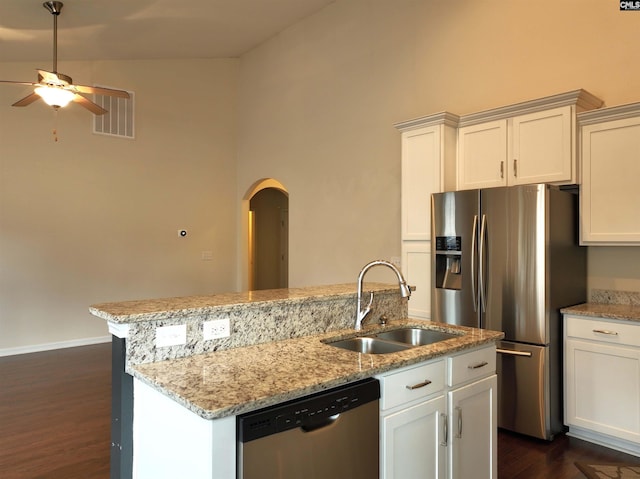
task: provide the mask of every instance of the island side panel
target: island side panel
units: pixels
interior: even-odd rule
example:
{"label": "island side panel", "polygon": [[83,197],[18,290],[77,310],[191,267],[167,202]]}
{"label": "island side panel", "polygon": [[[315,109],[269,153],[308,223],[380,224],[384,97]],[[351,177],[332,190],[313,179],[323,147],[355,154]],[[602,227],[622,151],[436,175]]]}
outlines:
{"label": "island side panel", "polygon": [[132,479],[132,462],[133,440],[132,434],[133,420],[133,377],[125,372],[126,354],[126,339],[112,336],[112,396],[111,429],[110,472],[110,479]]}
{"label": "island side panel", "polygon": [[231,416],[214,420],[207,420],[202,418],[138,380],[134,378],[133,468],[133,479],[173,479],[177,478],[202,479],[236,479],[236,416]]}

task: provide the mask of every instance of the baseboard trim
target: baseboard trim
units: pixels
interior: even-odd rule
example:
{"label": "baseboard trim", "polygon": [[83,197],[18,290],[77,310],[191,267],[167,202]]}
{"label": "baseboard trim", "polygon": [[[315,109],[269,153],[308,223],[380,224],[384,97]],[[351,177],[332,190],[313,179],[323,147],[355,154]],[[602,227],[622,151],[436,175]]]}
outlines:
{"label": "baseboard trim", "polygon": [[574,426],[569,426],[568,436],[583,440],[629,454],[636,456],[640,456],[640,444],[635,442],[610,436],[605,434]]}
{"label": "baseboard trim", "polygon": [[73,340],[25,346],[21,347],[0,349],[0,357],[24,354],[38,352],[60,349],[111,342],[111,336],[100,336],[102,337],[85,338]]}

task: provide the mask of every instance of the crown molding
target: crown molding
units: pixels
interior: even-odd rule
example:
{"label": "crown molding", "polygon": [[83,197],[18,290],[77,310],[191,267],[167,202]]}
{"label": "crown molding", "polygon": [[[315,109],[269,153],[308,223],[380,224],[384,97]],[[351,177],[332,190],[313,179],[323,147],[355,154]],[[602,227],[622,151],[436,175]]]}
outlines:
{"label": "crown molding", "polygon": [[634,117],[638,117],[640,114],[640,102],[638,102],[611,107],[578,113],[577,118],[578,124],[581,126],[608,121],[619,120]]}
{"label": "crown molding", "polygon": [[450,126],[456,128],[458,127],[459,116],[449,112],[441,112],[413,119],[394,124],[395,128],[403,132],[426,126],[443,125]]}
{"label": "crown molding", "polygon": [[585,90],[579,89],[542,98],[523,102],[465,115],[460,116],[459,125],[461,127],[466,126],[509,118],[518,115],[528,114],[560,107],[575,105],[577,112],[587,111],[599,108],[603,105],[603,101]]}

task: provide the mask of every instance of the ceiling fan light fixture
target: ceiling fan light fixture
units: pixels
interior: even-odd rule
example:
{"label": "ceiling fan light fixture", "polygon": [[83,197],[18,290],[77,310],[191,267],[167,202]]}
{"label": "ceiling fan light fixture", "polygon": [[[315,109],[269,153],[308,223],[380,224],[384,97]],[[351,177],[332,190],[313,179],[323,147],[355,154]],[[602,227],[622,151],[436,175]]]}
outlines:
{"label": "ceiling fan light fixture", "polygon": [[74,99],[75,95],[74,93],[68,90],[56,87],[42,86],[35,89],[35,93],[39,95],[48,105],[55,107],[65,107]]}
{"label": "ceiling fan light fixture", "polygon": [[130,95],[127,91],[83,85],[73,85],[71,77],[61,73],[57,72],[57,19],[64,4],[60,1],[47,1],[42,5],[53,15],[53,66],[52,71],[37,69],[38,75],[38,82],[21,82],[0,80],[0,84],[5,83],[31,86],[36,87],[32,93],[12,104],[13,107],[24,107],[29,105],[41,98],[49,105],[55,108],[65,107],[71,102],[75,102],[96,115],[103,115],[108,111],[82,95],[94,94],[129,99]]}

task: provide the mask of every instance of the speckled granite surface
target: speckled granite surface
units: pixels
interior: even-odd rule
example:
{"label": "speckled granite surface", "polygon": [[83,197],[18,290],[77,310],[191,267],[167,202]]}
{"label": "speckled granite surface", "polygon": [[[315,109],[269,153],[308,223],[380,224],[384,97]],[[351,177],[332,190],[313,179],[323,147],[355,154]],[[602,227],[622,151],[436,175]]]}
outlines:
{"label": "speckled granite surface", "polygon": [[[124,324],[171,319],[177,317],[183,318],[195,315],[202,316],[209,314],[216,314],[276,302],[283,304],[302,304],[342,297],[353,297],[356,291],[356,284],[343,284],[297,288],[279,289],[219,294],[203,296],[193,296],[101,303],[90,306],[89,311],[93,315],[115,323]],[[397,285],[374,283],[365,283],[365,290],[375,292],[389,290],[398,291]]]}
{"label": "speckled granite surface", "polygon": [[[356,284],[343,284],[317,287],[271,290],[237,293],[99,304],[90,307],[91,314],[117,324],[129,324],[126,346],[127,364],[138,364],[187,357],[194,355],[252,345],[267,342],[300,337],[348,328],[353,325],[356,312]],[[407,318],[407,301],[400,296],[397,285],[366,283],[366,290],[375,292],[371,312],[366,321],[375,323],[382,314],[390,320]],[[156,327],[186,325],[186,343],[181,345],[156,347]],[[203,336],[203,323],[211,319],[229,319],[231,333],[229,337],[219,339],[205,340]]]}
{"label": "speckled granite surface", "polygon": [[601,303],[586,303],[583,304],[561,309],[562,314],[570,314],[584,316],[623,320],[640,322],[640,306],[636,305],[605,304]]}
{"label": "speckled granite surface", "polygon": [[206,419],[213,419],[242,413],[278,403],[390,370],[477,346],[492,343],[503,337],[503,333],[485,330],[452,326],[417,320],[397,320],[389,323],[386,327],[368,326],[362,333],[395,328],[406,325],[414,325],[461,333],[458,337],[431,345],[414,348],[396,353],[375,355],[356,353],[325,344],[321,340],[354,336],[355,332],[351,329],[192,356],[187,358],[131,366],[130,372],[136,377]]}
{"label": "speckled granite surface", "polygon": [[[362,334],[407,325],[414,325],[460,333],[457,338],[396,353],[375,355],[356,353],[325,344],[323,340],[355,336],[356,284],[349,284],[302,288],[98,304],[91,307],[89,312],[114,324],[129,326],[127,338],[127,372],[206,419],[213,419],[242,413],[278,403],[415,363],[496,341],[504,337],[502,333],[407,319],[407,300],[400,297],[397,285],[366,283],[365,290],[375,292],[373,308]],[[185,324],[187,328],[187,343],[179,346],[155,347],[156,327]],[[230,318],[231,334],[228,338],[204,341],[201,324],[208,319]],[[382,314],[389,318],[388,326],[378,326],[377,321]]]}
{"label": "speckled granite surface", "polygon": [[591,293],[591,302],[595,303],[640,306],[640,292],[630,291],[606,290],[594,289]]}
{"label": "speckled granite surface", "polygon": [[623,320],[640,322],[640,292],[633,292],[609,290],[593,290],[591,296],[591,302],[561,309],[562,313],[567,314]]}

